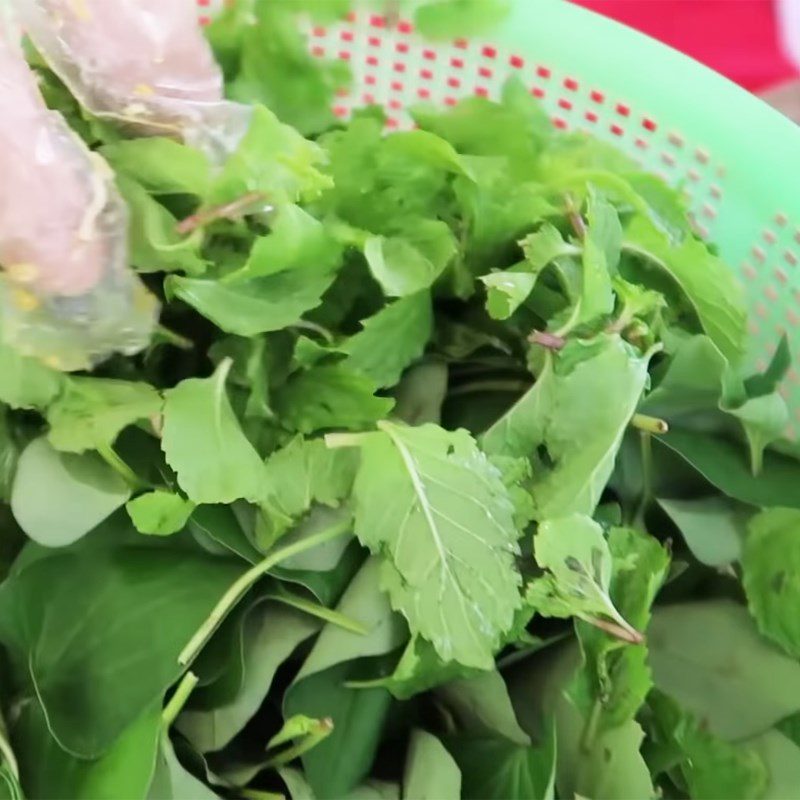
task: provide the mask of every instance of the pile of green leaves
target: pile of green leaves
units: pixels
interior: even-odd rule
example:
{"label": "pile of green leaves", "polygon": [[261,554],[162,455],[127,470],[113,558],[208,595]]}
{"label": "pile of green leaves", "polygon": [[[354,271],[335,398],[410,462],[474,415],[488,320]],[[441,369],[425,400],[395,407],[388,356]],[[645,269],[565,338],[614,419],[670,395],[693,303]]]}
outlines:
{"label": "pile of green leaves", "polygon": [[232,157],[217,169],[200,152],[168,140],[128,138],[81,113],[54,77],[40,68],[48,99],[111,164],[131,209],[131,262],[163,301],[162,325],[146,353],[109,360],[90,374],[62,375],[0,346],[1,693],[0,781],[8,797],[133,798],[525,798],[783,798],[800,796],[800,463],[781,437],[789,418],[778,388],[790,361],[783,341],[763,375],[745,370],[746,316],[742,291],[728,267],[693,233],[681,196],[599,141],[555,132],[524,88],[510,83],[499,103],[473,98],[451,109],[417,108],[415,130],[383,136],[381,111],[367,108],[343,126],[327,114],[328,101],[343,75],[312,65],[290,19],[271,1],[230,8],[209,30],[234,98],[256,103],[249,131]]}

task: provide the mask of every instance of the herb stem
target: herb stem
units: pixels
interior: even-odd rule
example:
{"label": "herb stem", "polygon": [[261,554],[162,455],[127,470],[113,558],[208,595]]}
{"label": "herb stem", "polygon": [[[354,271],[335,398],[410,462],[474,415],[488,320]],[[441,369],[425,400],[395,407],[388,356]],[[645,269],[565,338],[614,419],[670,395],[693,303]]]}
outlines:
{"label": "herb stem", "polygon": [[589,717],[586,722],[581,739],[581,748],[585,753],[590,753],[596,737],[602,711],[602,704],[599,698],[596,698],[591,709]]}
{"label": "herb stem", "polygon": [[584,240],[586,235],[586,226],[580,211],[571,195],[567,194],[565,197],[566,213],[571,226],[576,235],[580,240]]}
{"label": "herb stem", "polygon": [[652,497],[652,435],[648,432],[642,430],[640,433],[640,442],[642,485],[642,494],[640,500],[639,506],[634,519],[634,523],[636,527],[644,529],[644,517]]}
{"label": "herb stem", "polygon": [[286,800],[285,796],[281,794],[265,791],[253,789],[240,789],[237,794],[246,800]]}
{"label": "herb stem", "polygon": [[123,460],[119,456],[116,452],[110,445],[103,444],[97,446],[97,452],[110,467],[121,476],[130,487],[134,489],[141,488],[143,485],[139,478]]}
{"label": "herb stem", "polygon": [[349,520],[314,535],[277,550],[249,569],[236,580],[223,595],[204,622],[191,638],[178,657],[179,664],[185,666],[195,658],[224,618],[248,590],[255,584],[257,580],[282,561],[286,559],[350,532],[351,524]]}
{"label": "herb stem", "polygon": [[363,440],[367,434],[359,433],[329,433],[324,436],[324,440],[327,447],[331,449],[360,446]]}
{"label": "herb stem", "polygon": [[0,754],[5,761],[8,768],[15,780],[19,781],[19,772],[18,763],[15,755],[6,735],[5,726],[0,727]]}
{"label": "herb stem", "polygon": [[300,330],[306,330],[317,333],[319,335],[330,345],[334,345],[335,338],[332,332],[323,326],[317,324],[306,320],[300,320],[293,325],[289,327]]}
{"label": "herb stem", "polygon": [[369,631],[361,623],[334,610],[300,597],[286,593],[268,595],[270,599],[284,604],[358,635],[365,636]]}
{"label": "herb stem", "polygon": [[645,640],[643,635],[630,626],[622,617],[619,617],[617,623],[597,617],[587,616],[586,617],[580,617],[590,624],[622,641],[632,644],[642,644]]}
{"label": "herb stem", "polygon": [[287,764],[304,754],[320,743],[331,734],[334,728],[333,720],[329,718],[320,719],[315,729],[311,731],[298,742],[294,745],[284,750],[265,762],[264,768],[276,768]]}
{"label": "herb stem", "polygon": [[668,433],[669,429],[669,425],[665,420],[658,418],[642,414],[634,414],[631,421],[631,426],[641,431],[649,434],[662,435]]}
{"label": "herb stem", "polygon": [[171,726],[184,706],[199,680],[198,676],[189,670],[183,677],[169,701],[162,712],[162,724],[165,730]]}
{"label": "herb stem", "polygon": [[[212,222],[222,219],[230,219],[250,211],[255,211],[257,205],[266,205],[267,197],[263,192],[251,191],[230,202],[204,209],[184,219],[175,226],[178,234],[188,234]],[[265,210],[271,210],[271,206],[266,206]]]}
{"label": "herb stem", "polygon": [[548,349],[559,351],[566,345],[566,339],[559,335],[542,331],[533,331],[527,339],[530,343],[539,345]]}

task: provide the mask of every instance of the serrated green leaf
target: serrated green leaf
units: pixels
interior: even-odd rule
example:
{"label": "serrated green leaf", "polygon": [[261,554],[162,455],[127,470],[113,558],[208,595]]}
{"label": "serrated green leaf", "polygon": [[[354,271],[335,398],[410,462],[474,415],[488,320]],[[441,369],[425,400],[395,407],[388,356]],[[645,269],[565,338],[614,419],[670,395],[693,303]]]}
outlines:
{"label": "serrated green leaf", "polygon": [[800,601],[800,538],[800,511],[792,509],[773,508],[762,511],[750,521],[742,552],[742,581],[747,597],[749,607],[762,633],[792,655],[800,658],[800,621],[794,611]]}
{"label": "serrated green leaf", "polygon": [[335,269],[320,269],[315,265],[308,268],[290,270],[260,278],[228,284],[213,280],[191,278],[172,275],[166,281],[167,291],[190,305],[224,331],[246,337],[251,337],[264,332],[277,331],[297,323],[304,314],[319,305],[323,295],[334,281]]}
{"label": "serrated green leaf", "polygon": [[235,201],[249,192],[262,192],[272,204],[281,205],[295,203],[301,200],[312,200],[331,185],[330,179],[318,170],[324,159],[324,153],[318,145],[306,139],[293,128],[280,122],[276,116],[264,106],[256,105],[253,109],[249,126],[237,149],[227,160],[222,170],[213,181],[207,203],[214,205]]}
{"label": "serrated green leaf", "polygon": [[269,539],[273,541],[282,535],[304,514],[309,511],[315,502],[336,508],[348,495],[352,487],[358,462],[357,452],[348,449],[334,450],[327,448],[322,439],[312,440],[297,436],[284,447],[275,452],[267,459],[264,470],[264,495],[260,501],[262,512],[268,525]]}
{"label": "serrated green leaf", "polygon": [[432,333],[433,313],[430,295],[426,291],[399,299],[387,306],[376,314],[362,321],[362,330],[345,341],[341,347],[348,355],[346,364],[370,378],[379,387],[388,387],[397,384],[404,370],[421,356]]}
{"label": "serrated green leaf", "polygon": [[[258,454],[243,433],[228,400],[225,385],[231,363],[223,362],[211,378],[186,380],[165,393],[162,447],[167,461],[177,474],[178,483],[189,499],[196,503],[229,503],[240,498],[257,500],[263,492],[263,464]],[[198,430],[204,433],[198,439]]]}
{"label": "serrated green leaf", "polygon": [[612,557],[601,526],[589,517],[574,514],[570,516],[541,522],[534,537],[533,545],[536,563],[547,572],[545,576],[532,580],[526,591],[526,602],[541,615],[560,617],[575,616],[586,620],[599,615],[612,620],[633,637],[638,638],[635,630],[616,608],[609,594],[612,574]]}
{"label": "serrated green leaf", "polygon": [[487,288],[487,311],[492,318],[502,320],[511,316],[527,298],[536,283],[536,275],[528,272],[498,271],[479,277]]}
{"label": "serrated green leaf", "polygon": [[[584,622],[576,626],[585,662],[584,668],[576,680],[577,686],[570,692],[575,700],[582,691],[600,707],[599,731],[620,726],[635,718],[652,685],[651,673],[647,661],[646,642],[631,646]],[[670,561],[668,553],[656,539],[632,529],[619,527],[610,529],[608,543],[613,562],[612,577],[609,595],[622,616],[637,630],[646,633],[650,618],[650,609],[658,591],[665,580]],[[587,714],[591,714],[590,708],[584,708]]]}
{"label": "serrated green leaf", "polygon": [[648,704],[654,718],[659,737],[675,746],[679,755],[679,763],[675,765],[682,773],[686,781],[690,796],[699,800],[715,800],[722,797],[738,800],[753,800],[762,796],[767,783],[766,767],[754,749],[728,742],[714,735],[667,696],[657,692],[650,697]]}
{"label": "serrated green leaf", "polygon": [[420,220],[418,226],[405,232],[403,236],[372,236],[364,244],[364,254],[371,272],[388,296],[403,297],[417,293],[430,287],[441,274],[455,253],[455,243],[447,224],[434,220]]}
{"label": "serrated green leaf", "polygon": [[297,205],[287,205],[279,210],[275,217],[268,235],[256,238],[247,261],[242,269],[227,277],[226,281],[234,283],[268,276],[294,269],[311,269],[322,273],[337,266],[341,259],[341,248],[318,220]]}
{"label": "serrated green leaf", "polygon": [[395,607],[405,615],[412,630],[432,642],[441,658],[488,669],[501,634],[510,627],[520,602],[518,587],[520,579],[514,563],[517,535],[513,520],[513,507],[499,475],[465,431],[449,432],[430,424],[412,428],[381,421],[378,432],[360,437],[361,461],[354,491],[356,502],[356,534],[364,545],[383,556],[383,581]]}
{"label": "serrated green leaf", "polygon": [[349,77],[347,65],[339,61],[321,62],[309,54],[306,40],[298,26],[295,12],[311,11],[327,21],[344,17],[341,0],[336,2],[293,4],[258,2],[254,9],[243,12],[240,25],[229,15],[230,23],[227,34],[217,33],[216,40],[228,56],[229,90],[232,98],[248,104],[261,103],[270,108],[283,121],[298,128],[306,136],[329,129],[337,121],[331,110],[336,89],[347,85]]}
{"label": "serrated green leaf", "polygon": [[158,393],[150,384],[95,378],[77,378],[67,380],[63,392],[47,410],[47,420],[50,426],[48,440],[58,451],[78,453],[111,446],[124,428],[135,423],[159,415],[163,401]]}
{"label": "serrated green leaf", "polygon": [[288,428],[307,434],[322,430],[338,428],[357,430],[369,426],[387,415],[394,403],[391,399],[376,396],[376,387],[371,379],[343,364],[317,366],[293,374],[274,395],[274,407]]}
{"label": "serrated green leaf", "polygon": [[535,232],[529,235],[520,243],[527,261],[530,265],[534,272],[538,272],[559,256],[575,256],[581,253],[580,248],[565,241],[558,229],[549,223],[545,223]]}
{"label": "serrated green leaf", "polygon": [[586,231],[583,242],[582,269],[582,285],[578,312],[574,318],[575,324],[588,323],[611,313],[614,307],[614,297],[611,280],[616,271],[620,256],[622,232],[617,211],[609,202],[591,190],[588,198]]}

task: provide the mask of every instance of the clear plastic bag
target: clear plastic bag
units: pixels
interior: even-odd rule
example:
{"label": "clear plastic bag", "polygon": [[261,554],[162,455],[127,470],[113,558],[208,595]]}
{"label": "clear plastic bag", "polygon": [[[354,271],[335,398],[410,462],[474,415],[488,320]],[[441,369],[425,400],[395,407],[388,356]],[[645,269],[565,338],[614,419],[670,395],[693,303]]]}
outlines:
{"label": "clear plastic bag", "polygon": [[127,210],[115,187],[111,171],[100,157],[91,153],[65,123],[62,117],[46,108],[22,54],[17,31],[6,14],[0,17],[0,263],[3,268],[0,289],[0,321],[3,341],[26,354],[37,356],[57,369],[72,370],[87,368],[114,352],[134,353],[146,346],[156,319],[157,303],[128,267]]}
{"label": "clear plastic bag", "polygon": [[223,100],[223,77],[198,24],[195,0],[12,0],[19,19],[38,50],[84,106],[94,114],[132,127],[140,134],[157,134],[179,138],[206,151],[217,162],[233,151],[249,125],[250,108]]}

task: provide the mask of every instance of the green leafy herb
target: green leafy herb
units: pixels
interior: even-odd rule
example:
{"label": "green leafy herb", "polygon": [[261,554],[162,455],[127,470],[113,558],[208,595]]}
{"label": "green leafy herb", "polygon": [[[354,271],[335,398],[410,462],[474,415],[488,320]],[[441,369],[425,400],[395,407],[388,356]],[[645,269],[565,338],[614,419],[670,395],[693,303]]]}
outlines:
{"label": "green leafy herb", "polygon": [[800,587],[796,581],[797,571],[794,566],[800,555],[797,533],[800,522],[800,512],[793,509],[773,508],[762,512],[751,520],[742,553],[743,584],[751,611],[761,631],[790,654],[796,657],[800,654],[800,628],[796,617],[790,610],[795,604]]}
{"label": "green leafy herb", "polygon": [[126,508],[136,529],[141,533],[150,535],[167,536],[176,533],[184,528],[194,508],[193,502],[171,492],[162,490],[157,490],[140,495],[135,499],[128,502]]}
{"label": "green leafy herb", "polygon": [[795,412],[782,397],[794,357],[783,334],[767,366],[755,371],[744,292],[714,246],[696,237],[682,189],[647,173],[609,142],[557,130],[522,78],[513,78],[486,97],[409,108],[413,129],[384,105],[389,75],[375,70],[375,107],[361,108],[364,57],[394,48],[431,64],[434,89],[454,39],[468,36],[465,71],[495,56],[483,45],[512,8],[508,0],[374,0],[363,8],[345,0],[238,0],[219,9],[204,28],[225,80],[226,102],[202,110],[207,124],[182,143],[93,117],[29,44],[26,49],[45,103],[110,166],[129,213],[128,261],[160,300],[159,328],[144,352],[79,363],[81,374],[62,374],[48,351],[33,359],[40,313],[53,337],[84,337],[96,310],[84,297],[46,297],[30,318],[23,283],[38,265],[4,265],[0,358],[0,796],[104,800],[204,798],[382,800],[499,798],[786,798],[800,795],[800,626],[797,622],[800,449],[791,439]]}
{"label": "green leafy herb", "polygon": [[[263,486],[263,463],[239,426],[227,396],[225,383],[231,366],[231,362],[223,362],[212,377],[205,379],[190,379],[165,393],[162,446],[167,460],[177,474],[178,483],[190,499],[196,503],[228,503],[240,498],[259,499]],[[197,434],[203,432],[202,438],[198,441]]]}
{"label": "green leafy herb", "polygon": [[513,520],[513,508],[500,476],[465,431],[448,432],[431,424],[413,428],[382,421],[379,431],[353,440],[361,449],[361,460],[355,486],[357,537],[374,552],[383,554],[383,580],[395,607],[405,615],[412,629],[431,641],[442,658],[481,668],[489,667],[501,634],[509,629],[520,600],[518,588],[520,579],[513,562],[517,536]]}

